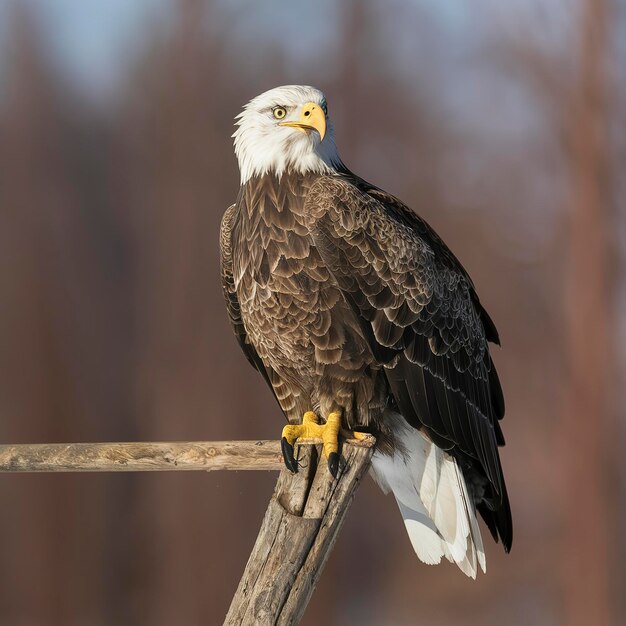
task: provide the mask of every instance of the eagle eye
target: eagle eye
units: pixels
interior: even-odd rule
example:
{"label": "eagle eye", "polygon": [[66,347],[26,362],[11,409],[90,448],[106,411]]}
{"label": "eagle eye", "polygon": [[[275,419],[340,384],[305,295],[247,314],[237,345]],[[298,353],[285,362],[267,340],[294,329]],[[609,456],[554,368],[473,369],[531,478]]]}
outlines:
{"label": "eagle eye", "polygon": [[272,109],[273,114],[274,118],[278,119],[282,119],[286,116],[287,112],[285,108],[281,106],[277,106]]}

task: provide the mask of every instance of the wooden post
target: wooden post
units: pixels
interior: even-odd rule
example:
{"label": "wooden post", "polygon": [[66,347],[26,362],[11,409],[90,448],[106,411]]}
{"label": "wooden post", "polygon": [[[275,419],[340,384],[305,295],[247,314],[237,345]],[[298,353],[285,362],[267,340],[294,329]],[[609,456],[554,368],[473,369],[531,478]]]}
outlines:
{"label": "wooden post", "polygon": [[303,448],[299,446],[302,467],[296,475],[283,469],[268,507],[257,539],[225,621],[225,626],[254,626],[274,625],[285,626],[297,624],[303,614],[332,548],[355,493],[370,464],[374,439],[363,443],[355,442],[344,444],[342,452],[342,467],[337,479],[332,478],[320,446]]}
{"label": "wooden post", "polygon": [[226,626],[296,625],[304,612],[331,551],[348,509],[359,485],[369,467],[375,439],[369,436],[365,441],[349,440],[343,444],[338,478],[334,479],[322,454],[320,440],[305,440],[296,446],[296,457],[300,459],[300,470],[294,475],[284,467],[278,441],[89,443],[0,445],[0,472],[83,472],[227,470],[282,470],[251,554],[225,621]]}

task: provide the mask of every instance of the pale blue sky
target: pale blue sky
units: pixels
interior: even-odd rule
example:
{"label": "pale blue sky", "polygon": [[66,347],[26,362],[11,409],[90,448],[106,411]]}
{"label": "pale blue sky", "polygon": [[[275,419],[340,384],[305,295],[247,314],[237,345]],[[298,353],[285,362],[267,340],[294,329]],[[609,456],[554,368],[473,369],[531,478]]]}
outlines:
{"label": "pale blue sky", "polygon": [[[167,28],[175,3],[168,0],[0,0],[0,51],[8,40],[11,10],[19,3],[28,5],[37,18],[46,42],[52,52],[55,64],[59,65],[75,86],[99,96],[109,93],[122,75],[128,60],[144,41],[143,36],[154,29],[155,23]],[[289,50],[289,61],[298,67],[315,50],[331,50],[341,15],[342,3],[335,0],[318,0],[314,3],[291,3],[280,0],[267,0],[261,3],[256,0],[218,0],[213,3],[217,10],[211,12],[209,28],[226,23],[234,41],[247,42],[258,40],[272,41]],[[436,29],[448,30],[450,43],[460,44],[476,31],[476,23],[467,28],[474,15],[464,0],[442,0],[435,2],[420,0],[391,0],[372,4],[371,10],[379,13],[383,10],[389,15],[417,12],[417,17],[427,14],[436,24]],[[390,52],[402,59],[411,58],[411,37],[399,37],[394,40]],[[381,35],[388,36],[390,31],[403,26],[391,20],[381,20]]]}
{"label": "pale blue sky", "polygon": [[162,0],[0,0],[0,48],[10,39],[8,31],[11,12],[20,1],[30,7],[40,26],[45,40],[54,56],[54,60],[77,86],[101,93],[109,91],[121,75],[127,58],[137,44],[141,42],[142,26],[148,20],[167,19],[169,1]]}

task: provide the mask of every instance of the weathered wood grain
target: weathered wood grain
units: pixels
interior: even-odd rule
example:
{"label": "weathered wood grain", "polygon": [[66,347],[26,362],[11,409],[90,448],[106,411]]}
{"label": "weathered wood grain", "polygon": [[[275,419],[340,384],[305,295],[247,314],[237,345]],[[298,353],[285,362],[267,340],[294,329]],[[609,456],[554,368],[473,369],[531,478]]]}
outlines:
{"label": "weathered wood grain", "polygon": [[283,465],[279,441],[174,442],[85,443],[0,445],[0,472],[111,472],[185,470],[189,471],[244,470],[280,470]]}
{"label": "weathered wood grain", "polygon": [[335,480],[330,473],[318,440],[307,440],[295,447],[300,466],[298,473],[292,474],[284,467],[279,441],[173,442],[92,443],[0,445],[0,472],[113,472],[180,470],[282,470],[267,510],[257,539],[225,621],[225,625],[276,625],[285,626],[297,624],[304,612],[335,541],[343,520],[361,480],[368,470],[375,440],[371,437],[364,441],[349,440],[343,444],[339,475]]}
{"label": "weathered wood grain", "polygon": [[333,546],[347,511],[361,480],[369,468],[374,441],[372,437],[368,441],[344,443],[342,451],[342,463],[339,476],[335,480],[329,473],[326,461],[321,454],[321,446],[299,446],[298,451],[301,467],[297,474],[292,474],[283,468],[265,515],[262,526],[224,623],[226,626],[245,625],[276,625],[285,626],[297,624],[304,612]]}

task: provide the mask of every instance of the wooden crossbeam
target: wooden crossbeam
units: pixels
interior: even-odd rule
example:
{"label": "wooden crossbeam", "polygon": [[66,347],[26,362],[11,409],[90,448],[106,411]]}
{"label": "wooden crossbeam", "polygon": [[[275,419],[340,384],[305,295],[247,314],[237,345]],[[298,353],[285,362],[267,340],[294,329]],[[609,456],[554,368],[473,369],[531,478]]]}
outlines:
{"label": "wooden crossbeam", "polygon": [[299,473],[293,474],[284,467],[279,441],[165,442],[139,442],[0,445],[0,473],[51,472],[91,472],[261,470],[282,470],[262,523],[257,539],[224,623],[228,626],[296,625],[304,612],[331,551],[351,502],[361,481],[369,467],[375,441],[372,436],[364,441],[343,442],[338,478],[333,478],[321,450],[321,440],[308,440],[297,444],[295,453],[300,462]]}

